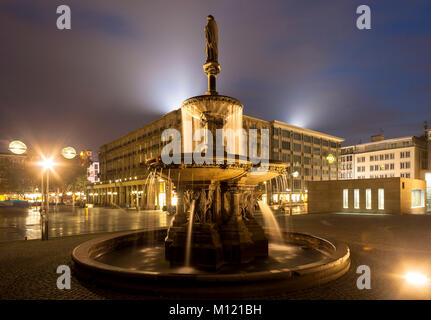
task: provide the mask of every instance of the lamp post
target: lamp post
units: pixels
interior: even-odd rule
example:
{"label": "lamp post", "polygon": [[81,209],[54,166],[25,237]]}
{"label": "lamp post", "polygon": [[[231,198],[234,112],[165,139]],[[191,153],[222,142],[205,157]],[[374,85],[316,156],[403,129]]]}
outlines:
{"label": "lamp post", "polygon": [[294,181],[293,179],[298,177],[299,176],[299,172],[298,171],[294,171],[291,175],[292,178],[291,179],[290,197],[290,215],[292,215],[293,214],[292,209],[292,203],[293,199],[292,196]]}
{"label": "lamp post", "polygon": [[[42,188],[42,200],[45,199],[43,204],[43,200],[42,202],[41,207],[41,222],[42,236],[42,240],[48,240],[49,213],[49,174],[52,169],[56,164],[51,159],[45,159],[37,164],[42,168],[41,176]],[[46,189],[44,189],[44,175],[46,172]]]}

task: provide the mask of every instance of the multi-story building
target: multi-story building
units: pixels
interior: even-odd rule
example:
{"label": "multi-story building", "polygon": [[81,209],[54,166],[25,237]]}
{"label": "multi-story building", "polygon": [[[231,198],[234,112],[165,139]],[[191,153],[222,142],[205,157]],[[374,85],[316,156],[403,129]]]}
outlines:
{"label": "multi-story building", "polygon": [[413,136],[384,140],[384,135],[373,136],[371,142],[341,148],[341,154],[339,164],[339,179],[362,179],[385,178],[395,177],[421,179],[425,180],[425,174],[428,169],[428,144],[426,136],[417,137]]}
{"label": "multi-story building", "polygon": [[91,183],[95,183],[100,182],[99,173],[99,162],[92,162],[87,169],[87,180]]}
{"label": "multi-story building", "polygon": [[[123,206],[134,206],[146,208],[162,207],[175,203],[175,194],[172,187],[160,178],[153,182],[153,186],[149,187],[149,180],[147,169],[147,161],[160,158],[163,147],[169,142],[162,142],[161,138],[162,132],[166,129],[176,129],[182,132],[182,114],[180,108],[101,147],[99,152],[100,174],[100,181],[89,188],[88,199],[92,202],[103,204],[113,204]],[[281,198],[280,194],[289,192],[293,199],[292,191],[296,193],[296,200],[300,199],[301,194],[306,194],[306,181],[335,180],[338,176],[338,168],[337,161],[340,151],[340,145],[343,139],[323,133],[290,125],[279,121],[267,121],[243,115],[242,120],[244,130],[255,129],[259,132],[263,129],[268,129],[270,134],[269,153],[269,159],[287,163],[287,175],[286,184],[282,184],[276,181],[270,182],[266,187],[268,200],[278,202]]]}

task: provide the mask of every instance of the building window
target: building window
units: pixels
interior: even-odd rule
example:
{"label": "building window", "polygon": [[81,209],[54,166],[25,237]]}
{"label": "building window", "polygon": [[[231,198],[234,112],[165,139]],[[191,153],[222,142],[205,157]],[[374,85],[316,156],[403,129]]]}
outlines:
{"label": "building window", "polygon": [[344,189],[343,192],[343,208],[348,208],[348,189]]}
{"label": "building window", "polygon": [[411,193],[411,206],[412,208],[416,208],[425,207],[425,196],[424,190],[412,190]]}
{"label": "building window", "polygon": [[290,154],[284,153],[282,153],[282,161],[284,162],[288,162],[289,164],[290,160]]}
{"label": "building window", "polygon": [[366,209],[370,210],[372,208],[371,195],[371,189],[366,189]]}
{"label": "building window", "polygon": [[405,152],[405,157],[408,158],[410,157],[410,151],[406,151],[408,152]]}
{"label": "building window", "polygon": [[293,160],[296,165],[298,163],[299,165],[302,161],[302,157],[300,156],[294,155]]}
{"label": "building window", "polygon": [[294,133],[294,139],[297,140],[301,140],[301,134],[299,133]]}
{"label": "building window", "polygon": [[355,209],[359,209],[360,208],[359,201],[360,201],[359,198],[359,189],[354,189],[354,207]]}
{"label": "building window", "polygon": [[299,144],[294,143],[293,146],[293,150],[296,152],[301,152],[301,145]]}
{"label": "building window", "polygon": [[378,188],[378,209],[380,210],[384,210],[384,189],[380,188],[379,190]]}
{"label": "building window", "polygon": [[282,141],[282,149],[289,150],[290,150],[290,142],[284,141]]}

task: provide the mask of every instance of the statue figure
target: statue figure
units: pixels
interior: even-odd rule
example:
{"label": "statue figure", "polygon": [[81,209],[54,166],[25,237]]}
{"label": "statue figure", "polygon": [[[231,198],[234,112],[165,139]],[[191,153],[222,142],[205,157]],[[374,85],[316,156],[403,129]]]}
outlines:
{"label": "statue figure", "polygon": [[218,62],[218,30],[216,22],[213,17],[214,16],[211,15],[207,16],[207,18],[208,22],[205,28],[206,44],[206,52],[207,58],[206,63],[211,62],[219,63]]}

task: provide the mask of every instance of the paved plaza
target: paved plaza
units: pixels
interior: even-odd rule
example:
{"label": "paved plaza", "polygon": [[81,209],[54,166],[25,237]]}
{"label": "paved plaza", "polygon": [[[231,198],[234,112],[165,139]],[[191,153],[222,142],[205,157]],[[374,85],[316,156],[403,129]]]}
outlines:
{"label": "paved plaza", "polygon": [[[51,206],[49,216],[49,237],[60,237],[84,234],[142,229],[146,227],[167,227],[171,218],[164,212],[153,210],[139,211],[120,208],[115,209],[95,208],[73,208],[70,206],[59,206],[56,211],[55,206]],[[0,241],[13,240],[23,240],[27,237],[28,240],[39,239],[41,238],[40,214],[37,207],[32,208],[0,208]]]}
{"label": "paved plaza", "polygon": [[[402,277],[407,271],[421,271],[431,276],[431,215],[416,215],[401,216],[368,214],[310,214],[306,215],[280,215],[276,217],[283,230],[310,233],[330,240],[346,242],[351,250],[352,265],[348,273],[339,279],[321,286],[299,291],[282,296],[266,297],[270,299],[431,299],[430,287],[415,287],[408,285]],[[51,216],[51,240],[42,242],[37,237],[37,218],[31,212],[20,210],[13,212],[0,211],[1,230],[0,255],[0,299],[157,299],[165,297],[133,295],[100,288],[84,283],[73,277],[71,290],[60,291],[56,286],[56,267],[62,264],[71,266],[71,252],[74,247],[83,242],[109,232],[164,226],[168,226],[170,217],[160,211],[143,211],[139,212],[131,210],[94,208],[86,210],[80,209],[59,212]],[[371,271],[371,290],[359,290],[355,284],[359,275],[355,271],[359,265],[368,265]],[[22,241],[24,235],[36,240]]]}

